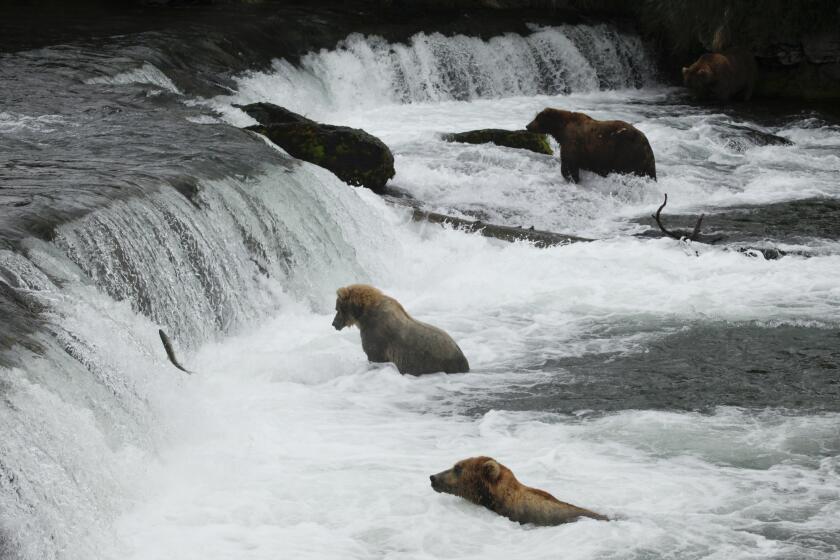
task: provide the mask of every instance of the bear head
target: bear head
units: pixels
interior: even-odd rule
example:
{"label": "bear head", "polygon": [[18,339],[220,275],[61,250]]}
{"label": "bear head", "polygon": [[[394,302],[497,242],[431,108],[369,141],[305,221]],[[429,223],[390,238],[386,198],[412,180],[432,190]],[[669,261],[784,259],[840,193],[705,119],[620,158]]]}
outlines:
{"label": "bear head", "polygon": [[504,480],[513,476],[509,470],[490,457],[479,456],[462,460],[456,463],[452,468],[430,476],[431,486],[436,492],[452,494],[468,500],[474,503],[496,511],[498,505],[495,498],[497,494],[496,489]]}
{"label": "bear head", "polygon": [[713,70],[709,64],[697,62],[688,67],[683,67],[682,72],[684,85],[689,88],[696,91],[701,92],[708,90],[715,82],[715,76]]}
{"label": "bear head", "polygon": [[378,289],[372,286],[360,284],[356,284],[337,289],[337,297],[335,306],[336,314],[332,323],[333,327],[338,330],[358,324],[368,307],[381,300],[385,297]]}
{"label": "bear head", "polygon": [[558,142],[562,142],[566,125],[574,119],[575,113],[568,111],[550,108],[546,108],[536,115],[534,119],[525,128],[530,132],[546,134],[551,134]]}

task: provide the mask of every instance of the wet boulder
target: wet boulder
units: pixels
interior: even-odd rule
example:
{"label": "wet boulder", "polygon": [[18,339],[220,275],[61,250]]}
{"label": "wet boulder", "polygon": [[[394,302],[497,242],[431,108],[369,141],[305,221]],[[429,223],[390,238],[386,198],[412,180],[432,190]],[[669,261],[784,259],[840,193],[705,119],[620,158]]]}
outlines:
{"label": "wet boulder", "polygon": [[293,124],[312,123],[313,121],[299,114],[293,112],[283,107],[271,103],[261,102],[244,105],[238,105],[234,104],[234,106],[242,110],[257,121],[262,125],[277,124]]}
{"label": "wet boulder", "polygon": [[390,150],[381,140],[360,129],[319,123],[284,108],[268,103],[257,103],[238,107],[260,123],[247,129],[263,134],[294,157],[328,169],[346,183],[366,187],[378,193],[382,193],[387,182],[395,173],[393,156]]}
{"label": "wet boulder", "polygon": [[729,125],[729,130],[724,132],[723,136],[728,147],[737,152],[743,152],[750,148],[764,146],[786,146],[793,145],[793,142],[786,138],[764,131],[754,128],[742,125]]}
{"label": "wet boulder", "polygon": [[441,139],[451,142],[458,142],[474,144],[492,143],[501,146],[532,151],[540,154],[553,155],[553,151],[550,146],[546,135],[522,130],[515,131],[499,129],[480,129],[466,132],[444,134]]}

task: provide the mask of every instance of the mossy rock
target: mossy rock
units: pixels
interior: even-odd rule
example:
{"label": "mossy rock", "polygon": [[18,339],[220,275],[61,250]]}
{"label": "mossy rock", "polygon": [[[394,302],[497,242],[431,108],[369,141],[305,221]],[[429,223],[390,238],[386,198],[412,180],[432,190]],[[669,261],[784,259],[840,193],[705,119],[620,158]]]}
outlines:
{"label": "mossy rock", "polygon": [[491,143],[501,146],[519,149],[523,149],[546,155],[553,155],[553,151],[550,146],[546,135],[522,130],[515,131],[499,129],[481,129],[466,132],[445,134],[442,138],[446,141],[476,144]]}
{"label": "mossy rock", "polygon": [[271,103],[260,102],[247,105],[240,105],[234,104],[234,106],[242,110],[263,125],[276,124],[311,123],[316,122],[301,115],[284,108]]}
{"label": "mossy rock", "polygon": [[395,174],[393,154],[381,140],[360,129],[319,123],[267,102],[240,107],[262,124],[247,128],[263,134],[294,157],[324,167],[349,184],[366,187],[378,193],[382,193],[387,182]]}

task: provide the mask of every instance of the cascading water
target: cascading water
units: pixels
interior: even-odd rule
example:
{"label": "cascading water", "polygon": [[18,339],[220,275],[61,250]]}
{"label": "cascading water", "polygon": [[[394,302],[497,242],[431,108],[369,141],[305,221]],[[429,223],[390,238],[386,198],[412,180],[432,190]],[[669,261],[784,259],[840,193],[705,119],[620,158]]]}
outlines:
{"label": "cascading water", "polygon": [[336,286],[365,276],[352,247],[365,246],[372,227],[358,223],[368,211],[352,191],[322,188],[338,181],[323,170],[278,168],[250,180],[204,181],[192,202],[172,188],[145,198],[117,202],[57,228],[52,244],[27,240],[22,254],[5,250],[0,258],[1,281],[21,295],[29,305],[41,307],[45,322],[38,355],[21,348],[12,349],[19,366],[4,370],[2,416],[5,433],[0,464],[3,491],[0,495],[3,526],[21,558],[87,558],[116,554],[109,539],[95,533],[106,529],[123,502],[117,496],[130,496],[143,467],[179,419],[167,422],[171,414],[184,385],[163,361],[153,325],[167,328],[185,349],[240,329],[276,312],[285,292],[299,299],[323,302]]}
{"label": "cascading water", "polygon": [[516,96],[552,95],[565,93],[640,87],[653,82],[653,65],[640,39],[604,25],[537,28],[527,37],[510,34],[486,40],[462,35],[446,36],[439,33],[417,33],[405,44],[393,44],[375,36],[351,35],[335,49],[308,54],[296,66],[284,60],[275,61],[271,72],[250,74],[240,80],[239,100],[245,102],[275,100],[293,110],[322,114],[324,110],[341,111],[378,107],[384,104],[433,102]]}
{"label": "cascading water", "polygon": [[[59,228],[53,241],[99,288],[116,300],[131,301],[137,312],[170,329],[177,338],[189,343],[206,341],[217,335],[235,331],[263,314],[274,304],[261,279],[278,281],[302,298],[322,296],[341,278],[352,278],[364,274],[355,261],[346,257],[355,251],[330,224],[335,216],[346,216],[348,202],[338,205],[318,189],[306,188],[318,179],[299,171],[277,169],[258,181],[229,180],[203,183],[199,195],[192,201],[172,190],[156,196],[112,204],[107,211],[95,212]],[[318,217],[308,221],[305,216]]]}
{"label": "cascading water", "polygon": [[[61,49],[0,59],[0,84],[19,84],[0,118],[0,144],[11,156],[0,177],[15,185],[0,253],[0,303],[10,322],[0,326],[0,556],[3,560],[119,558],[487,558],[527,555],[534,558],[833,558],[840,550],[840,413],[836,374],[840,255],[830,213],[838,197],[837,125],[806,114],[764,124],[695,107],[652,82],[653,67],[638,38],[604,26],[563,26],[485,40],[426,32],[400,44],[353,34],[337,47],[240,77],[237,93],[212,99],[193,99],[150,62],[106,53]],[[324,170],[292,160],[230,125],[251,122],[231,104],[267,100],[331,122],[360,126],[382,137],[397,155],[394,184],[435,210],[598,237],[599,241],[543,250],[419,224],[368,191],[348,187]],[[563,182],[556,158],[497,147],[443,143],[439,133],[483,127],[521,128],[546,104],[633,122],[648,135],[657,155],[660,181],[585,175],[581,186]],[[329,321],[336,286],[372,281],[399,299],[413,315],[450,331],[471,360],[471,375],[402,377],[390,366],[368,364],[355,331],[334,332]],[[491,454],[515,470],[522,481],[611,516],[611,523],[585,521],[558,528],[523,527],[428,488],[428,476],[465,456]],[[769,262],[731,249],[633,237],[665,191],[677,212],[703,208],[734,241],[764,242],[809,253]],[[167,363],[156,329],[167,329],[194,375],[187,377]],[[794,140],[794,146],[759,146],[743,133],[744,124]],[[738,229],[768,214],[781,216],[777,229]],[[788,223],[795,213],[815,216],[806,228]]]}

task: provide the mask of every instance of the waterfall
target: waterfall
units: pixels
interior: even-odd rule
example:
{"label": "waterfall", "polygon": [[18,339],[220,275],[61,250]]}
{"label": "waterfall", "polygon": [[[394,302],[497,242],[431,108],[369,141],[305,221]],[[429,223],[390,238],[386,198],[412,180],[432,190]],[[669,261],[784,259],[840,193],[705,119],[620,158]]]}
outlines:
{"label": "waterfall", "polygon": [[168,185],[148,197],[118,201],[58,227],[52,243],[28,238],[20,251],[0,250],[0,281],[30,307],[38,307],[45,324],[34,336],[36,350],[18,344],[6,353],[13,366],[0,369],[0,423],[5,429],[0,445],[0,528],[0,558],[90,558],[107,556],[110,516],[117,511],[156,448],[177,425],[198,421],[172,404],[185,385],[182,376],[167,363],[156,330],[159,326],[169,331],[183,352],[201,343],[239,330],[278,310],[284,293],[322,310],[331,305],[336,286],[366,279],[365,258],[358,258],[354,247],[388,245],[380,225],[359,195],[324,170],[306,164],[265,169],[258,177],[201,181],[191,201]]}
{"label": "waterfall", "polygon": [[[317,260],[320,268],[352,271],[356,263],[343,257],[354,251],[335,231],[337,227],[324,221],[330,214],[314,188],[301,185],[297,174],[283,170],[272,173],[275,183],[265,177],[261,181],[230,179],[205,182],[193,202],[171,189],[147,198],[116,202],[105,211],[95,212],[58,228],[54,242],[98,287],[114,299],[130,301],[135,311],[166,327],[177,339],[187,342],[200,342],[231,331],[260,316],[273,303],[261,279],[282,280],[288,289],[307,276]],[[299,289],[300,297],[313,295]]]}
{"label": "waterfall", "polygon": [[331,110],[346,110],[375,107],[384,104],[429,102],[546,94],[550,95],[611,89],[636,88],[653,83],[653,63],[639,37],[621,32],[604,24],[549,27],[532,26],[532,33],[525,37],[511,33],[485,40],[462,35],[446,36],[440,33],[418,33],[405,43],[390,43],[381,37],[352,34],[334,49],[307,54],[296,66],[285,60],[276,60],[271,71],[251,73],[240,80],[240,96],[244,102],[271,100],[298,111],[321,107]]}

